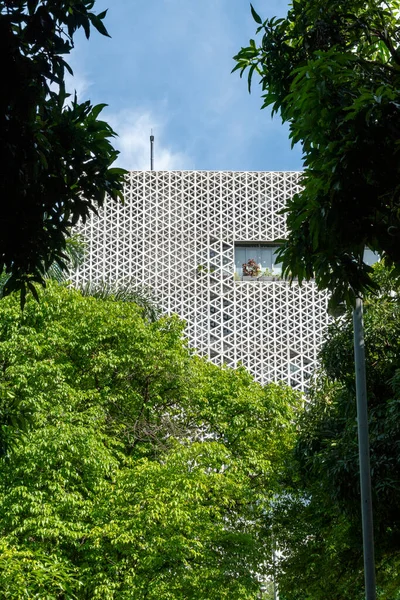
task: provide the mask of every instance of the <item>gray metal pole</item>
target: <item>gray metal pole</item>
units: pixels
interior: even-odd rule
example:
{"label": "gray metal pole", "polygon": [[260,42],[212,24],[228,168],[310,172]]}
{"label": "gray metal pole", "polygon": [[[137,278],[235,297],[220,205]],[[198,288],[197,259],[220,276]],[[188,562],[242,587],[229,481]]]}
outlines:
{"label": "gray metal pole", "polygon": [[152,133],[150,136],[150,170],[153,171],[154,169],[154,136]]}
{"label": "gray metal pole", "polygon": [[358,432],[360,475],[361,501],[363,541],[364,569],[366,600],[376,600],[375,562],[374,553],[373,519],[370,462],[366,380],[363,314],[363,306],[361,298],[357,298],[355,307],[353,311],[354,343],[356,386]]}
{"label": "gray metal pole", "polygon": [[275,578],[273,583],[274,587],[273,590],[274,596],[274,600],[279,600],[279,596],[277,584]]}
{"label": "gray metal pole", "polygon": [[274,569],[273,570],[274,573],[273,578],[273,599],[275,600],[279,600],[278,585],[277,586],[276,575],[276,550],[275,543],[274,541],[273,558],[273,565]]}

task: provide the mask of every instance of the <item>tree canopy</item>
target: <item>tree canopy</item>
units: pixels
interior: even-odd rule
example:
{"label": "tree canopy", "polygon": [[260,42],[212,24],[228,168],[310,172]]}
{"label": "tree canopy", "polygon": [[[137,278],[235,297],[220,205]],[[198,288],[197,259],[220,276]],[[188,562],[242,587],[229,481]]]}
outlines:
{"label": "tree canopy", "polygon": [[0,492],[0,595],[9,598],[75,598],[184,600],[257,599],[261,580],[271,569],[271,532],[265,520],[274,497],[281,491],[287,460],[294,441],[294,415],[299,409],[299,397],[288,388],[273,385],[262,387],[243,369],[234,370],[214,365],[193,355],[183,337],[183,323],[176,317],[154,318],[136,304],[112,298],[94,298],[51,282],[40,294],[40,304],[29,298],[22,314],[14,294],[0,301],[0,417],[1,421]]}
{"label": "tree canopy", "polygon": [[[276,507],[274,518],[278,545],[285,551],[280,573],[281,595],[285,600],[309,599],[314,600],[364,599],[361,525],[359,511],[360,492],[352,334],[352,316],[349,310],[346,315],[331,324],[321,358],[321,370],[314,386],[310,388],[309,402],[298,423],[298,433],[292,467],[292,486]],[[400,395],[400,313],[399,286],[394,285],[391,272],[378,265],[374,270],[373,277],[381,293],[367,296],[364,303],[365,337],[369,407],[369,419],[378,599],[397,600],[400,596],[400,531],[398,517],[400,506]]]}
{"label": "tree canopy", "polygon": [[79,102],[75,96],[69,99],[65,85],[65,72],[73,73],[64,57],[72,51],[75,32],[82,27],[88,39],[93,27],[103,35],[108,35],[103,22],[106,12],[93,13],[94,0],[1,0],[0,5],[0,53],[2,61],[4,84],[0,100],[0,143],[2,150],[0,169],[1,220],[2,228],[0,239],[0,272],[5,270],[10,276],[5,287],[5,294],[17,288],[22,291],[22,302],[28,288],[35,293],[34,282],[43,283],[43,275],[55,261],[64,270],[66,259],[64,248],[72,226],[80,219],[85,220],[91,211],[102,204],[106,193],[113,199],[122,198],[123,170],[110,167],[117,155],[110,142],[114,134],[108,124],[98,118],[104,105],[92,106],[91,101]]}
{"label": "tree canopy", "polygon": [[355,296],[372,286],[371,269],[362,261],[365,248],[378,252],[389,265],[395,265],[397,276],[400,272],[400,163],[399,159],[400,109],[398,101],[400,86],[400,30],[398,23],[400,4],[397,0],[366,2],[362,0],[294,0],[286,17],[262,20],[252,6],[252,12],[262,38],[259,45],[253,40],[234,57],[242,75],[247,69],[249,86],[256,73],[260,80],[265,107],[270,106],[289,124],[291,141],[302,145],[304,162],[303,190],[288,201],[287,212],[288,238],[283,243],[280,254],[285,274],[300,281],[315,277],[318,286],[332,290],[333,300],[353,302]]}

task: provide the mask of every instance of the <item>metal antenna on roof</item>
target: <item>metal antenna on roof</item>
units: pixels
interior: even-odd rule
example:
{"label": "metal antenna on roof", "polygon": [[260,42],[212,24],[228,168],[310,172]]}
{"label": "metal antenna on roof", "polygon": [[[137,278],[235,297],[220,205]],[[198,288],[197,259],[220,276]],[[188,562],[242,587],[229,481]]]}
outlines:
{"label": "metal antenna on roof", "polygon": [[150,142],[150,170],[153,171],[154,169],[154,136],[152,131],[151,129]]}

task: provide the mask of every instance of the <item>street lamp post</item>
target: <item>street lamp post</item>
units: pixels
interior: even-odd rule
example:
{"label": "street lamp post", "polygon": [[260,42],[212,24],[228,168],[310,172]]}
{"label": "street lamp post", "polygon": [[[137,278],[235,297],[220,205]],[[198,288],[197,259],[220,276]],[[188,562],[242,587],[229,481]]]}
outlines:
{"label": "street lamp post", "polygon": [[375,562],[374,553],[373,518],[370,462],[367,399],[363,316],[363,306],[361,298],[357,297],[355,307],[353,311],[354,345],[355,368],[358,436],[360,475],[361,503],[363,542],[364,572],[366,596],[366,600],[376,600]]}

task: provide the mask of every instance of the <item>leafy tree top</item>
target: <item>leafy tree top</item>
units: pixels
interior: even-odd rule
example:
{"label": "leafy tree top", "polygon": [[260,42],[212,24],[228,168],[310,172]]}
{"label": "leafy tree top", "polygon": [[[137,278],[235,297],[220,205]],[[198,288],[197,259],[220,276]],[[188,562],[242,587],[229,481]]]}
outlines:
{"label": "leafy tree top", "polygon": [[262,38],[260,46],[253,39],[235,58],[242,75],[247,69],[249,86],[256,72],[260,79],[264,102],[263,107],[272,106],[272,113],[279,112],[283,121],[289,123],[292,142],[302,144],[304,161],[303,190],[289,201],[286,211],[289,234],[280,251],[284,274],[303,280],[315,277],[318,286],[332,290],[333,302],[344,300],[352,303],[355,296],[373,286],[370,269],[363,261],[364,249],[368,247],[382,255],[387,264],[396,266],[396,274],[400,273],[400,215],[399,206],[400,164],[399,160],[400,108],[398,101],[400,85],[400,31],[398,25],[400,3],[396,0],[387,2],[352,0],[296,0],[284,19],[271,18],[263,22],[252,6],[252,12]]}
{"label": "leafy tree top", "polygon": [[0,99],[0,144],[3,150],[0,165],[0,193],[2,199],[0,249],[0,271],[4,270],[10,275],[5,289],[6,293],[19,288],[22,292],[22,303],[28,288],[35,294],[33,282],[43,283],[44,272],[55,262],[65,269],[65,244],[71,228],[80,219],[86,219],[89,213],[104,202],[105,193],[114,198],[122,198],[123,170],[110,167],[117,155],[109,140],[115,134],[106,122],[97,119],[104,105],[92,106],[90,102],[78,103],[76,95],[68,105],[64,79],[65,71],[72,72],[64,57],[72,51],[74,34],[81,27],[89,38],[92,26],[104,35],[108,35],[103,22],[106,12],[93,13],[94,0],[67,0],[63,1],[41,0],[2,0],[0,4],[0,48],[5,84]]}
{"label": "leafy tree top", "polygon": [[39,290],[40,304],[29,298],[22,312],[14,293],[0,302],[0,424],[1,443],[0,464],[0,595],[19,600],[24,589],[27,597],[172,600],[257,599],[259,592],[259,576],[269,570],[270,536],[265,524],[271,501],[281,489],[286,462],[294,441],[294,418],[300,399],[291,389],[276,385],[262,387],[242,368],[235,370],[219,367],[193,355],[183,336],[184,323],[174,316],[152,320],[144,308],[101,292],[101,300],[50,282],[45,290]]}

